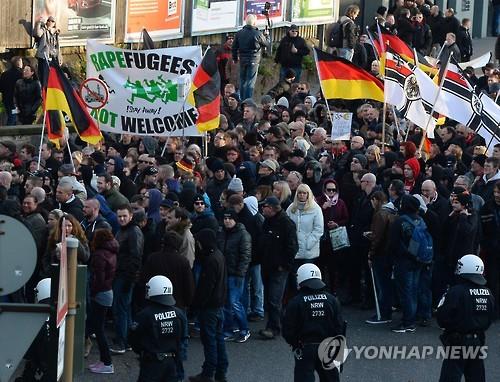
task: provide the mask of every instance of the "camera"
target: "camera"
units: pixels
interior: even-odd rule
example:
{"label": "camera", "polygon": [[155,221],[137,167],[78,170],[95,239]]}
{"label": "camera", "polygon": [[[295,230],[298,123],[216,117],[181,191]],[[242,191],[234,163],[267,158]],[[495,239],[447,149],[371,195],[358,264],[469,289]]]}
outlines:
{"label": "camera", "polygon": [[271,8],[271,3],[269,2],[265,2],[264,8],[261,12],[261,14],[266,15],[264,16],[269,16],[269,11]]}

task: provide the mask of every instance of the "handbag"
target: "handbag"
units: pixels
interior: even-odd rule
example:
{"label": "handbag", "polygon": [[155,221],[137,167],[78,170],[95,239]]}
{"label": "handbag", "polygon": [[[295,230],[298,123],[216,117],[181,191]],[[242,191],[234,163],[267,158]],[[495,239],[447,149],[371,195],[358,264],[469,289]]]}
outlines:
{"label": "handbag", "polygon": [[350,247],[350,243],[346,227],[344,226],[340,226],[336,228],[329,231],[329,233],[331,241],[333,251],[337,251],[341,249]]}

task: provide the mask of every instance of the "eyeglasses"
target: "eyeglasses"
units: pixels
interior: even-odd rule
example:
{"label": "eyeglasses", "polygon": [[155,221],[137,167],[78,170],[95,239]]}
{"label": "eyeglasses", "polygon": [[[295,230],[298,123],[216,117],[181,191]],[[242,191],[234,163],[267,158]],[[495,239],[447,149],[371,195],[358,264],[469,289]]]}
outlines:
{"label": "eyeglasses", "polygon": [[336,192],[336,188],[326,188],[326,191],[329,192]]}

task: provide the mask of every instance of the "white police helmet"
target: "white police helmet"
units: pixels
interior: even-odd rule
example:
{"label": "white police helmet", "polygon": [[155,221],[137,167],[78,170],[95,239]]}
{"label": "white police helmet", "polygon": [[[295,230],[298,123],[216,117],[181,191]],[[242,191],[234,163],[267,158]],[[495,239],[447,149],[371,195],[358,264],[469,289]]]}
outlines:
{"label": "white police helmet", "polygon": [[297,273],[297,282],[299,286],[304,286],[308,287],[312,289],[321,289],[325,287],[325,283],[322,280],[321,271],[316,265],[308,263],[309,264],[304,264],[298,268]]}
{"label": "white police helmet", "polygon": [[42,301],[43,300],[50,298],[51,294],[51,280],[50,278],[46,278],[39,281],[34,290],[35,290],[35,302],[37,303]]}
{"label": "white police helmet", "polygon": [[486,280],[483,275],[484,271],[484,264],[482,260],[478,256],[470,254],[464,256],[458,260],[456,269],[455,273],[458,275],[479,285],[485,285],[487,281]]}
{"label": "white police helmet", "polygon": [[158,275],[151,278],[146,284],[146,298],[159,303],[171,306],[176,304],[175,300],[173,296],[173,286],[170,280],[164,276]]}

